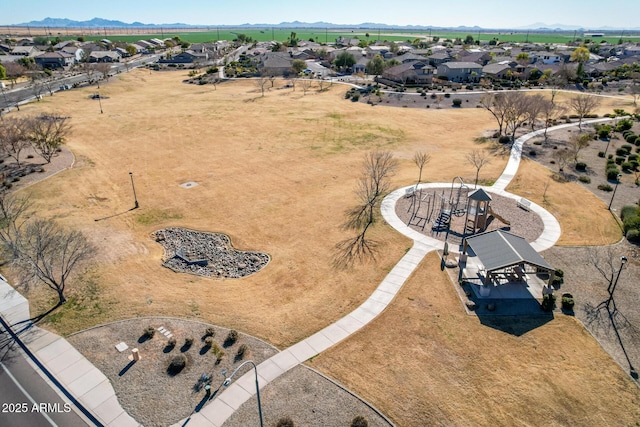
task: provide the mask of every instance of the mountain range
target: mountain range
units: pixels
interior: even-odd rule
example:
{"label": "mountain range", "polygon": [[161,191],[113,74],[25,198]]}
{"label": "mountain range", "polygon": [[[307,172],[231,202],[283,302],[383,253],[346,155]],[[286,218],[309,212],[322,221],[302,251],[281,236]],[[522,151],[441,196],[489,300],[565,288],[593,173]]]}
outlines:
{"label": "mountain range", "polygon": [[[278,24],[268,24],[264,23],[252,24],[247,23],[238,25],[209,25],[219,27],[246,28],[307,28],[352,29],[356,28],[371,29],[395,29],[418,30],[429,30],[433,29],[442,30],[475,31],[492,29],[475,26],[442,27],[438,26],[422,26],[410,25],[400,26],[367,22],[356,24],[344,25],[325,22],[306,22],[294,21],[292,22],[282,22]],[[110,20],[97,17],[86,21],[77,21],[64,18],[52,18],[48,17],[42,20],[13,25],[14,26],[49,27],[58,28],[74,27],[93,28],[109,27],[134,28],[158,28],[162,27],[179,28],[185,28],[206,27],[207,25],[193,25],[182,23],[147,24],[139,22],[126,23],[118,20]],[[548,25],[539,22],[525,26],[514,28],[500,28],[500,30],[509,30],[571,31],[580,31],[584,30],[599,31],[640,31],[640,27],[626,29],[609,27],[587,28],[576,26],[557,24]]]}

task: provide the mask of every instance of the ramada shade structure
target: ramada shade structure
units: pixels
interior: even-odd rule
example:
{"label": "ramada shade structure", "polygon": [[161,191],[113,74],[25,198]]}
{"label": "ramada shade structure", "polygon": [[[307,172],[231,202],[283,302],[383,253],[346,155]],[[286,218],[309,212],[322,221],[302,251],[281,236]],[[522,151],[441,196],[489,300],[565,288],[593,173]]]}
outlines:
{"label": "ramada shade structure", "polygon": [[487,277],[492,277],[497,273],[505,271],[517,267],[521,268],[522,272],[533,273],[548,273],[549,277],[549,283],[553,278],[556,270],[543,259],[531,246],[524,238],[502,230],[495,230],[468,237],[464,240],[463,249],[463,253],[467,254],[469,247],[486,269]]}

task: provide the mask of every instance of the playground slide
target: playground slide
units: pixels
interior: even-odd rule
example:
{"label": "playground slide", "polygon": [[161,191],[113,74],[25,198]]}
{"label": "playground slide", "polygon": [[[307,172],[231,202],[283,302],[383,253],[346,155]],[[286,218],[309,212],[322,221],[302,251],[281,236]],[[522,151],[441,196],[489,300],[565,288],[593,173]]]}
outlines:
{"label": "playground slide", "polygon": [[490,207],[489,208],[489,214],[491,215],[500,221],[509,226],[510,226],[510,221],[507,220],[498,214]]}

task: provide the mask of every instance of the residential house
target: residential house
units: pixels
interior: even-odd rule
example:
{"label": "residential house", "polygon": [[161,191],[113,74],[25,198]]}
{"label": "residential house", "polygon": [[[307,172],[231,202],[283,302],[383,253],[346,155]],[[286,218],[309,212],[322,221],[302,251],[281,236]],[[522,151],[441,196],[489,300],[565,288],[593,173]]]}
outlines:
{"label": "residential house", "polygon": [[492,57],[488,52],[480,51],[475,51],[473,52],[462,50],[458,56],[454,61],[459,62],[474,62],[479,64],[482,66],[487,65],[491,61]]}
{"label": "residential house", "polygon": [[8,54],[12,51],[12,47],[11,47],[8,45],[0,43],[0,54]]}
{"label": "residential house", "polygon": [[82,61],[85,55],[84,51],[82,48],[75,46],[67,46],[63,48],[62,47],[61,52],[68,54],[73,55],[75,59],[74,62],[76,63]]}
{"label": "residential house", "polygon": [[426,60],[424,61],[412,61],[403,63],[389,68],[383,71],[382,78],[397,83],[412,85],[420,85],[431,84],[434,72],[434,68],[427,64]]}
{"label": "residential house", "polygon": [[435,67],[450,61],[453,59],[449,54],[449,53],[445,51],[441,51],[432,54],[427,57],[429,64]]}
{"label": "residential house", "polygon": [[437,78],[443,78],[450,81],[462,83],[467,82],[478,82],[482,74],[482,66],[473,62],[448,62],[437,66]]}
{"label": "residential house", "polygon": [[199,54],[189,50],[173,55],[167,55],[159,60],[160,63],[175,64],[189,64],[201,62],[206,62],[208,59],[208,54]]}
{"label": "residential house", "polygon": [[61,51],[56,52],[45,52],[41,54],[34,57],[35,63],[40,66],[44,69],[61,69],[66,67],[75,63],[75,56]]}
{"label": "residential house", "polygon": [[41,53],[42,52],[35,47],[33,46],[17,46],[12,49],[11,54],[11,55],[18,56],[26,56],[33,57]]}
{"label": "residential house", "polygon": [[486,65],[481,69],[484,75],[494,80],[499,80],[506,79],[509,73],[510,75],[512,68],[508,63],[499,62],[501,63],[494,63]]}
{"label": "residential house", "polygon": [[119,62],[122,56],[117,52],[113,51],[94,51],[89,54],[89,62]]}
{"label": "residential house", "polygon": [[359,44],[360,40],[357,38],[345,38],[341,36],[336,39],[336,46],[341,47],[357,46]]}
{"label": "residential house", "polygon": [[544,64],[559,64],[563,62],[563,56],[555,53],[546,52],[541,54],[539,57],[539,61],[540,61]]}
{"label": "residential house", "polygon": [[628,45],[623,48],[622,53],[622,57],[626,58],[627,57],[640,55],[640,46],[634,45]]}
{"label": "residential house", "polygon": [[293,60],[290,54],[282,52],[268,52],[261,55],[258,59],[257,67],[262,75],[281,75],[285,76],[289,74],[292,68]]}
{"label": "residential house", "polygon": [[409,52],[404,54],[397,57],[396,59],[402,62],[403,63],[415,61],[421,61],[428,62],[428,60],[425,56],[419,55]]}

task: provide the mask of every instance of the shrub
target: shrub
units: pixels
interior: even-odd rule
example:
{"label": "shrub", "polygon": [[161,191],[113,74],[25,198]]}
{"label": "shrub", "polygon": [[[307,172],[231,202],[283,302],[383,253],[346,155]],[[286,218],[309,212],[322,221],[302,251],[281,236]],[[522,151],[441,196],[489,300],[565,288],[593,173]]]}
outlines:
{"label": "shrub", "polygon": [[626,137],[624,137],[627,142],[631,143],[635,143],[635,141],[637,137],[635,134],[631,133],[629,135],[628,133]]}
{"label": "shrub", "polygon": [[351,427],[368,427],[368,421],[362,416],[357,416],[352,420],[351,424]]}
{"label": "shrub", "polygon": [[190,336],[188,337],[186,337],[185,340],[184,346],[188,348],[189,347],[193,344],[194,340],[194,338]]}
{"label": "shrub", "polygon": [[628,159],[629,161],[633,161],[638,160],[639,155],[636,153],[632,154],[630,154],[628,155]]}
{"label": "shrub", "polygon": [[537,155],[536,151],[532,149],[532,150],[529,151],[529,156],[535,156]]}
{"label": "shrub", "polygon": [[451,94],[449,93],[445,93],[444,96],[446,98],[450,98],[451,96]]}
{"label": "shrub", "polygon": [[500,135],[498,142],[502,144],[505,144],[510,142],[511,140],[509,136],[503,135],[501,137]]}
{"label": "shrub", "polygon": [[613,154],[609,154],[607,157],[607,159],[612,159],[613,158]]}
{"label": "shrub", "polygon": [[600,190],[608,192],[610,192],[614,189],[613,188],[611,185],[607,184],[601,184],[596,187]]}
{"label": "shrub", "polygon": [[640,146],[640,135],[637,135],[633,143],[637,146]]}
{"label": "shrub", "polygon": [[552,311],[555,305],[556,297],[555,295],[551,294],[544,294],[542,302],[541,307],[543,311],[548,312]]}
{"label": "shrub", "polygon": [[627,155],[633,151],[633,145],[627,144],[623,144],[621,148],[625,150],[627,153]]}
{"label": "shrub", "polygon": [[629,172],[634,169],[634,165],[632,163],[628,162],[623,162],[621,165],[622,170],[625,172]]}
{"label": "shrub", "polygon": [[609,138],[612,130],[612,127],[607,125],[603,125],[605,126],[601,126],[597,131],[598,137],[602,139],[604,139]]}
{"label": "shrub", "polygon": [[618,156],[622,156],[626,157],[629,153],[630,152],[626,149],[622,147],[617,149],[616,150],[616,155]]}
{"label": "shrub", "polygon": [[640,215],[639,217],[637,210],[635,213],[631,215],[627,214],[624,219],[623,222],[623,229],[626,234],[629,230],[636,229],[640,229]]}
{"label": "shrub", "polygon": [[555,271],[555,276],[557,277],[564,278],[564,271],[562,269],[558,269],[556,270]]}
{"label": "shrub", "polygon": [[542,145],[542,141],[534,141],[533,143],[534,145],[538,145],[538,146]]}
{"label": "shrub", "polygon": [[615,161],[616,164],[621,165],[626,159],[626,157],[624,156],[616,156]]}
{"label": "shrub", "polygon": [[583,162],[577,162],[575,168],[579,171],[586,171],[587,167],[587,164]]}
{"label": "shrub", "polygon": [[145,328],[143,334],[144,337],[149,339],[153,337],[155,334],[155,328],[151,326],[149,326]]}
{"label": "shrub", "polygon": [[167,343],[167,347],[171,348],[175,347],[175,346],[177,342],[175,337],[170,337]]}
{"label": "shrub", "polygon": [[236,356],[238,359],[242,359],[244,356],[248,348],[247,348],[246,344],[241,344],[243,345],[240,345],[237,351]]}
{"label": "shrub", "polygon": [[562,306],[563,309],[569,311],[573,311],[573,310],[575,303],[574,299],[572,295],[573,294],[565,293],[562,296],[561,302]]}
{"label": "shrub", "polygon": [[632,216],[636,216],[637,214],[637,207],[632,205],[625,205],[621,210],[620,214],[620,218],[624,221],[624,219],[629,217]]}
{"label": "shrub", "polygon": [[294,427],[294,423],[292,419],[291,418],[287,416],[279,419],[276,424],[276,427]]}
{"label": "shrub", "polygon": [[598,157],[604,158],[605,156],[605,152],[603,151],[599,151],[598,153]]}
{"label": "shrub", "polygon": [[633,122],[629,119],[623,119],[618,122],[615,128],[616,132],[622,132],[622,131],[631,129]]}
{"label": "shrub", "polygon": [[617,178],[620,173],[620,170],[616,167],[610,168],[612,167],[608,167],[606,170],[606,175],[608,180],[616,181],[619,178]]}
{"label": "shrub", "polygon": [[17,177],[17,176],[13,178],[12,181],[12,182],[16,182],[20,181],[20,177]]}
{"label": "shrub", "polygon": [[582,176],[579,176],[578,180],[583,183],[589,184],[591,182],[591,178],[585,175],[580,175]]}
{"label": "shrub", "polygon": [[452,105],[455,107],[460,107],[462,103],[462,100],[458,98],[454,98],[452,101]]}
{"label": "shrub", "polygon": [[238,338],[238,332],[235,330],[230,330],[224,342],[225,347],[227,347],[232,345],[236,343]]}
{"label": "shrub", "polygon": [[209,336],[205,338],[204,343],[206,348],[210,348],[213,346],[214,342],[214,341],[213,337]]}
{"label": "shrub", "polygon": [[187,362],[187,358],[184,354],[180,354],[173,357],[167,369],[167,373],[170,375],[176,375],[182,371],[186,366]]}
{"label": "shrub", "polygon": [[358,93],[354,93],[351,99],[353,102],[357,102],[359,100],[360,96],[360,94]]}
{"label": "shrub", "polygon": [[626,236],[627,240],[633,243],[640,243],[640,229],[630,229],[626,234]]}
{"label": "shrub", "polygon": [[612,158],[608,158],[606,161],[607,168],[608,170],[609,166],[614,166],[615,168],[614,164],[615,166],[615,160]]}
{"label": "shrub", "polygon": [[206,337],[204,338],[209,337],[213,337],[215,336],[215,332],[214,328],[208,327],[208,329],[207,327],[204,335]]}

